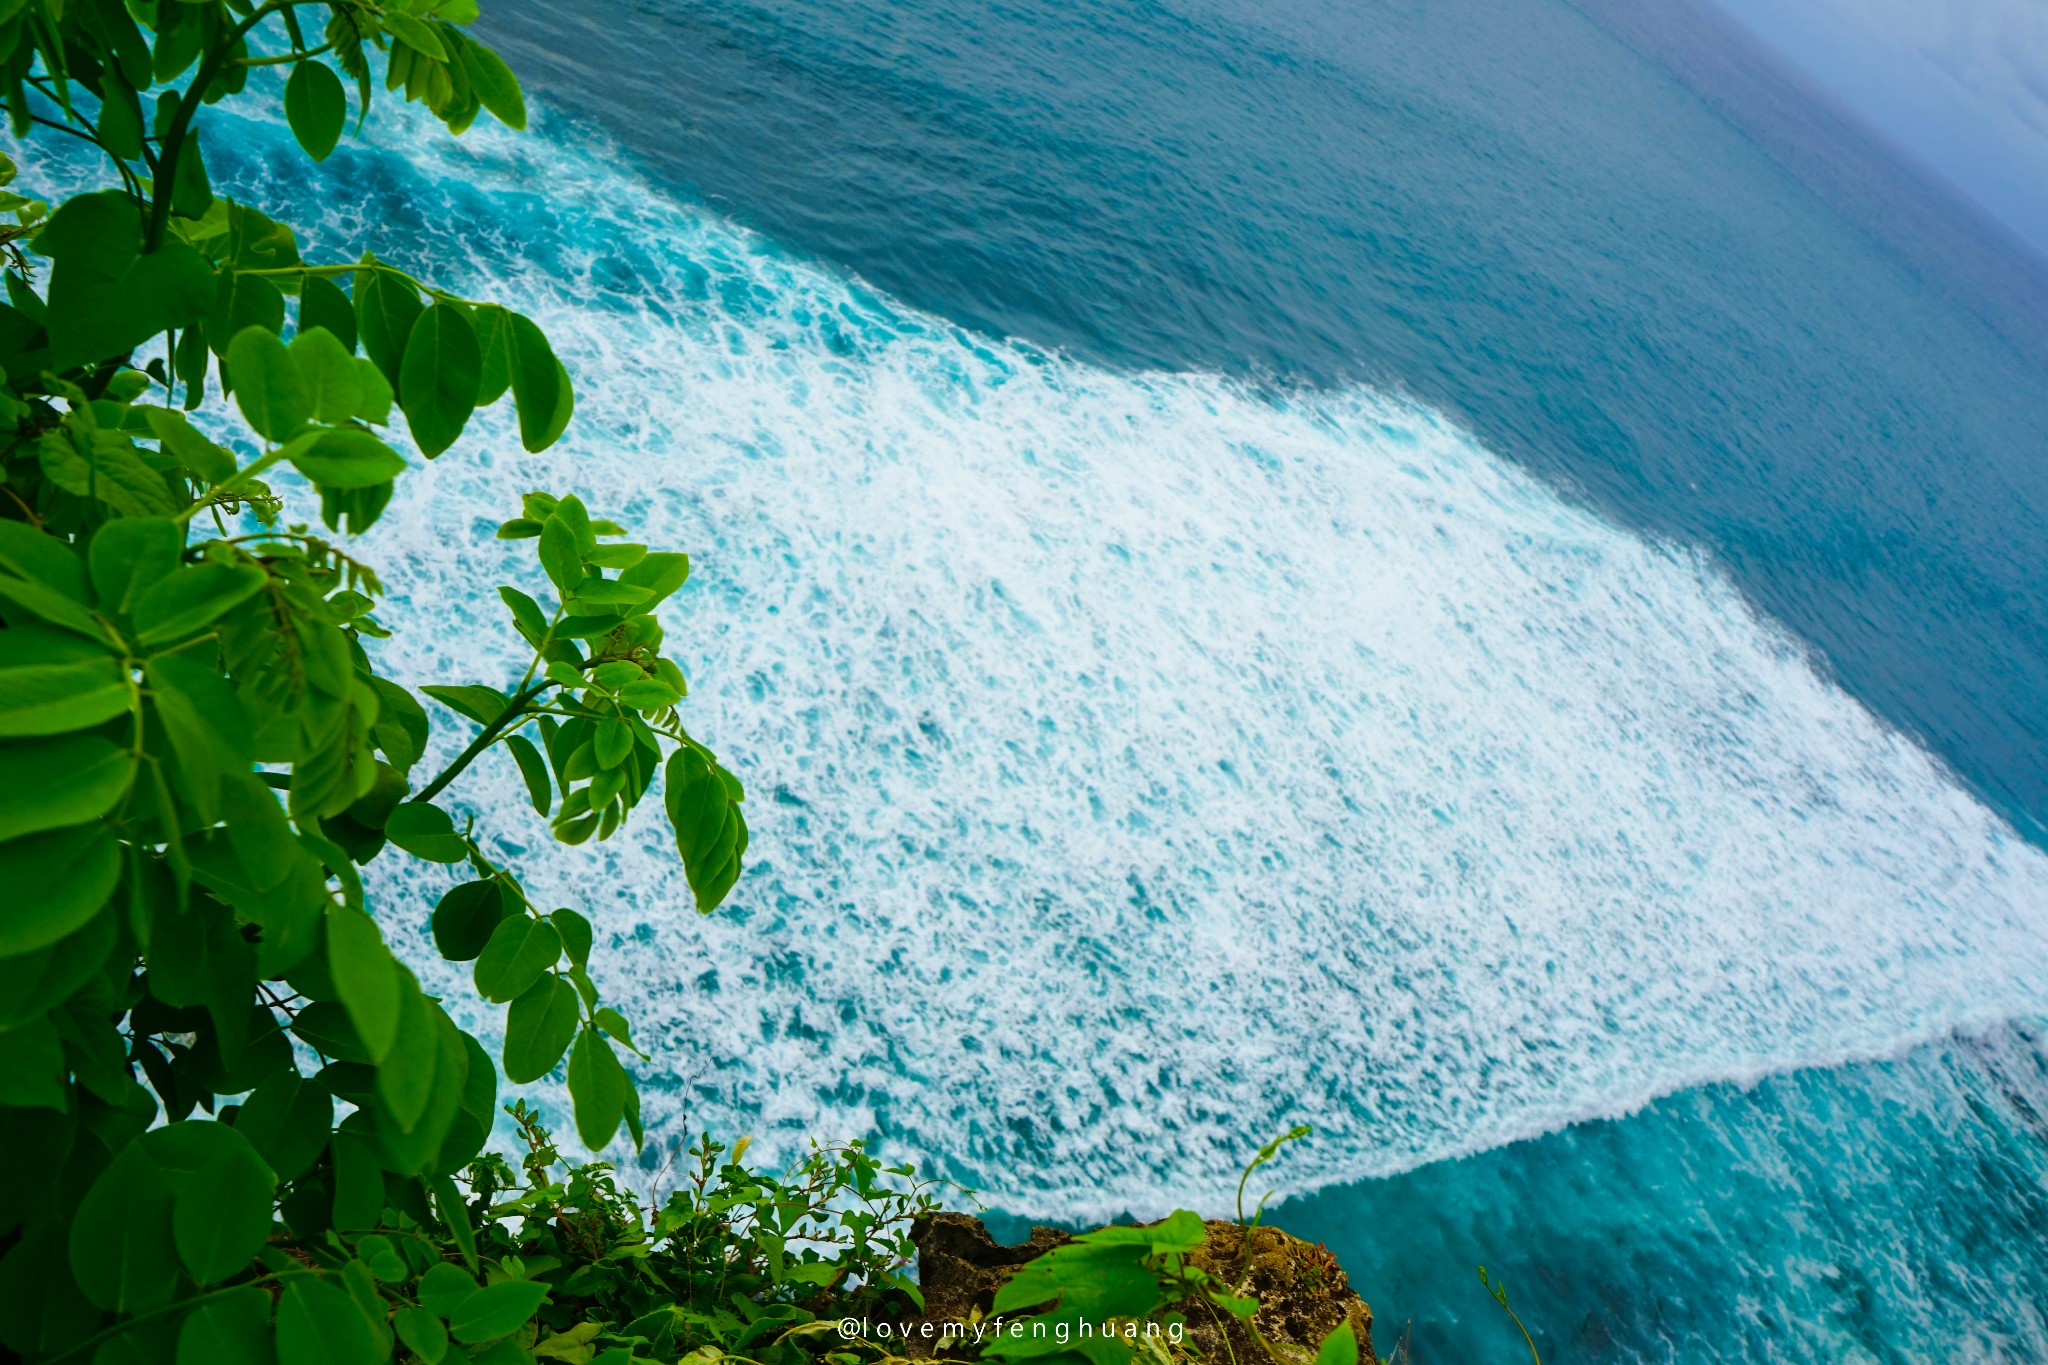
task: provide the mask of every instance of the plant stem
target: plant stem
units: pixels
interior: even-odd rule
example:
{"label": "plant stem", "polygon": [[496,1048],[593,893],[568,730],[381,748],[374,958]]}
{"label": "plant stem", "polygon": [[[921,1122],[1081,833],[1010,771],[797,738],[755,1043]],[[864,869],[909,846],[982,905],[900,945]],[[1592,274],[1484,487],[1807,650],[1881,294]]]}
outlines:
{"label": "plant stem", "polygon": [[180,161],[192,123],[207,90],[228,62],[235,46],[264,19],[297,6],[326,2],[322,0],[273,0],[261,6],[210,48],[190,83],[163,138],[143,248],[145,254],[157,250],[167,229]]}
{"label": "plant stem", "polygon": [[444,789],[471,763],[502,735],[509,723],[519,718],[528,704],[556,684],[545,682],[538,686],[518,690],[505,708],[422,792],[408,799],[422,802],[430,800]]}
{"label": "plant stem", "polygon": [[204,508],[216,505],[222,492],[235,489],[279,463],[284,456],[284,448],[268,452],[209,490],[207,497],[194,502],[173,519],[180,524],[188,522],[192,516]]}
{"label": "plant stem", "polygon": [[383,273],[398,277],[434,299],[471,307],[487,306],[427,284],[406,272],[381,262],[358,262],[318,266],[301,265],[247,270],[237,269],[237,274],[258,277],[272,276],[329,277],[362,272]]}
{"label": "plant stem", "polygon": [[231,59],[231,64],[238,67],[253,68],[294,63],[302,60],[320,55],[333,49],[334,44],[329,42],[313,48],[266,58],[243,58]]}

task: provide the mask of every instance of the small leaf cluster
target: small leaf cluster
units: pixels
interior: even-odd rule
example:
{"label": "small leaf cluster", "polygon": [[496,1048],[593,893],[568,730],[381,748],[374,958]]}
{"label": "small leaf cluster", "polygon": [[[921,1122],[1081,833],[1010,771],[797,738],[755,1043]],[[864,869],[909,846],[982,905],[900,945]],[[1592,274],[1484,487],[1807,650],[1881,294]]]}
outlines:
{"label": "small leaf cluster", "polygon": [[[593,521],[578,497],[527,496],[522,517],[504,523],[497,534],[504,539],[531,539],[559,601],[551,616],[532,598],[512,588],[499,589],[518,632],[539,651],[545,672],[518,695],[537,698],[550,685],[558,689],[556,708],[509,712],[515,729],[520,715],[535,715],[541,747],[508,729],[504,731],[538,813],[552,816],[557,837],[571,844],[609,837],[648,790],[661,763],[663,737],[677,744],[666,765],[666,808],[697,904],[708,911],[722,900],[736,878],[748,844],[743,785],[679,727],[676,709],[688,690],[680,665],[660,652],[665,634],[652,609],[684,584],[690,571],[686,554],[650,553],[644,544],[608,541],[626,532],[612,521]],[[460,700],[480,722],[500,699],[473,695]]]}
{"label": "small leaf cluster", "polygon": [[[476,15],[469,0],[0,0],[0,100],[18,138],[60,129],[105,154],[108,184],[55,207],[8,192],[0,235],[0,938],[0,1348],[30,1362],[370,1364],[391,1358],[512,1363],[547,1354],[531,1329],[548,1294],[513,1256],[484,1259],[465,1186],[499,1116],[500,1065],[515,1083],[564,1074],[579,1138],[592,1149],[641,1132],[630,1025],[592,981],[596,931],[575,909],[538,905],[442,794],[499,747],[565,842],[612,836],[658,782],[696,905],[710,910],[733,888],[746,845],[742,787],[680,723],[683,682],[654,613],[686,580],[687,559],[630,543],[573,497],[529,494],[522,509],[556,605],[500,588],[531,657],[524,675],[423,688],[444,716],[377,668],[382,583],[345,541],[379,520],[414,449],[433,459],[460,438],[477,408],[510,397],[522,446],[538,453],[559,438],[574,408],[569,375],[530,319],[438,290],[383,262],[308,263],[288,225],[212,192],[202,138],[233,134],[206,114],[261,66],[286,65],[285,114],[307,153],[327,157],[373,93],[372,67],[459,132],[484,110],[517,127],[526,117],[515,80],[463,27]],[[439,952],[471,967],[477,999],[505,1007],[502,1056],[494,1059],[392,951],[360,869],[381,856],[464,869],[430,919]],[[287,521],[286,469],[313,486],[321,525]]]}
{"label": "small leaf cluster", "polygon": [[914,1164],[885,1165],[859,1141],[833,1146],[815,1144],[780,1177],[746,1167],[744,1138],[729,1151],[705,1135],[688,1151],[686,1177],[651,1218],[650,1233],[664,1247],[654,1310],[631,1323],[653,1352],[686,1355],[708,1349],[754,1357],[768,1365],[801,1365],[807,1353],[823,1353],[837,1365],[853,1365],[854,1357],[832,1354],[848,1344],[836,1334],[825,1335],[829,1320],[849,1315],[902,1316],[906,1307],[922,1308],[922,1293],[905,1272],[916,1254],[911,1230],[916,1219],[939,1208],[937,1190],[947,1183],[920,1177]]}
{"label": "small leaf cluster", "polygon": [[[912,1219],[936,1206],[931,1186],[908,1167],[884,1167],[861,1146],[816,1147],[781,1176],[746,1168],[744,1140],[731,1151],[705,1137],[687,1154],[694,1167],[663,1205],[650,1211],[620,1186],[608,1164],[565,1161],[537,1113],[518,1102],[506,1108],[527,1148],[517,1170],[496,1153],[480,1156],[455,1183],[436,1189],[431,1207],[388,1199],[377,1221],[264,1246],[245,1229],[219,1260],[256,1258],[261,1275],[247,1286],[202,1293],[190,1303],[177,1347],[180,1365],[197,1358],[232,1365],[268,1360],[267,1319],[256,1300],[277,1297],[275,1348],[284,1360],[303,1326],[325,1343],[332,1365],[388,1359],[506,1365],[553,1360],[585,1365],[684,1360],[691,1365],[860,1365],[881,1353],[848,1346],[829,1328],[840,1316],[915,1311],[917,1290],[905,1277]],[[233,1140],[240,1125],[179,1125],[159,1132],[218,1131]],[[247,1206],[260,1206],[253,1182],[265,1169],[249,1159]],[[126,1241],[141,1250],[164,1250],[172,1239]],[[125,1225],[95,1229],[118,1237]]]}

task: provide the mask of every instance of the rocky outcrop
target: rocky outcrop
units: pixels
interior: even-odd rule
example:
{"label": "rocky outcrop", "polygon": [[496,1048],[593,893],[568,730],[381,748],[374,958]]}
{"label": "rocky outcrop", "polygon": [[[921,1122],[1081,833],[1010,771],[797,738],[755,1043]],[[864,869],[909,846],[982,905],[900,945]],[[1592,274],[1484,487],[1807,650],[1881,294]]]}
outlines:
{"label": "rocky outcrop", "polygon": [[[1372,1361],[1370,1309],[1352,1289],[1331,1252],[1266,1226],[1249,1230],[1229,1221],[1209,1221],[1205,1242],[1189,1260],[1261,1304],[1254,1321],[1266,1344],[1263,1349],[1238,1320],[1205,1304],[1187,1302],[1174,1308],[1187,1319],[1190,1351],[1211,1362],[1234,1362],[1238,1365],[1309,1365],[1326,1335],[1348,1319],[1358,1340],[1361,1361]],[[960,1213],[938,1213],[919,1220],[912,1233],[919,1251],[919,1282],[925,1301],[925,1320],[932,1323],[965,1322],[990,1316],[995,1293],[1019,1266],[1070,1240],[1069,1234],[1050,1228],[1034,1228],[1027,1242],[1009,1247],[996,1242],[979,1219]],[[976,1354],[971,1344],[936,1349],[914,1341],[911,1354],[964,1360]]]}

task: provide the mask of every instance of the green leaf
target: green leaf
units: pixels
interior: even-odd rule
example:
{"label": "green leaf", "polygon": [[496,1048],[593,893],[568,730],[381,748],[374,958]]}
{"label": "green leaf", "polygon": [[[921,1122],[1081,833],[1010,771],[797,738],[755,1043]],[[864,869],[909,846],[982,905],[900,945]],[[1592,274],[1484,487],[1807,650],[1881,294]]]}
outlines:
{"label": "green leaf", "polygon": [[353,304],[346,291],[333,280],[323,276],[311,275],[301,282],[298,332],[301,336],[315,329],[325,329],[341,343],[344,349],[353,354],[357,343],[357,323]]}
{"label": "green leaf", "polygon": [[[497,592],[513,616],[516,624],[527,642],[538,648],[547,635],[548,623],[545,615],[533,598],[513,587],[500,585]],[[542,528],[535,523],[533,533],[537,538]]]}
{"label": "green leaf", "polygon": [[680,553],[656,552],[647,555],[619,574],[618,583],[645,590],[647,595],[640,609],[647,611],[682,587],[689,575],[690,563],[688,556]]}
{"label": "green leaf", "polygon": [[344,86],[332,69],[317,61],[303,60],[295,64],[284,89],[284,103],[288,123],[296,139],[315,162],[324,161],[337,145],[346,121],[347,107]]}
{"label": "green leaf", "polygon": [[512,735],[506,739],[506,746],[513,756],[528,790],[530,800],[537,813],[547,816],[552,806],[552,790],[547,764],[531,741],[522,735]]}
{"label": "green leaf", "polygon": [[508,127],[522,131],[527,126],[527,112],[522,92],[512,71],[495,52],[472,39],[463,44],[461,58],[474,92],[485,108]]}
{"label": "green leaf", "polygon": [[383,17],[387,31],[420,54],[443,64],[449,59],[446,50],[430,25],[400,10],[387,10]]}
{"label": "green leaf", "polygon": [[399,1338],[411,1352],[427,1365],[439,1365],[448,1350],[449,1339],[447,1331],[438,1317],[422,1308],[400,1308],[394,1317],[394,1327]]}
{"label": "green leaf", "polygon": [[486,304],[477,307],[471,317],[478,344],[480,361],[477,406],[487,406],[497,401],[508,390],[510,382],[510,313],[500,305]]}
{"label": "green leaf", "polygon": [[486,999],[499,1003],[512,1001],[530,989],[541,973],[560,960],[562,945],[560,935],[550,922],[514,914],[499,924],[479,956],[474,971],[475,986]]}
{"label": "green leaf", "polygon": [[688,880],[701,910],[708,910],[720,903],[737,879],[747,844],[747,827],[738,805],[721,777],[693,747],[678,748],[666,765],[665,803]]}
{"label": "green leaf", "polygon": [[300,1008],[292,1024],[293,1034],[326,1058],[338,1061],[371,1064],[372,1058],[343,1005],[337,1000],[317,1000]]}
{"label": "green leaf", "polygon": [[139,102],[134,90],[116,72],[108,71],[102,75],[102,101],[97,132],[102,145],[109,153],[120,160],[133,161],[142,157],[143,129]]}
{"label": "green leaf", "polygon": [[257,432],[273,442],[285,442],[313,416],[314,404],[293,354],[273,331],[261,326],[249,326],[234,335],[225,356],[235,382],[235,399],[245,418]]}
{"label": "green leaf", "polygon": [[176,503],[162,474],[147,463],[131,439],[122,432],[107,430],[82,430],[68,422],[62,430],[46,433],[33,447],[45,477],[59,487],[82,497],[95,497],[107,503],[121,515],[130,517],[166,515],[176,510]]}
{"label": "green leaf", "polygon": [[104,1310],[127,1313],[144,1312],[170,1302],[178,1280],[177,1250],[172,1229],[173,1192],[163,1171],[138,1143],[124,1147],[91,1186],[73,1218],[69,1235],[69,1259],[74,1281],[89,1300]]}
{"label": "green leaf", "polygon": [[92,537],[88,553],[89,574],[102,609],[116,615],[128,613],[139,594],[178,568],[185,541],[184,527],[167,518],[125,518],[107,523]]}
{"label": "green leaf", "polygon": [[[640,563],[648,555],[648,546],[636,543],[597,544],[590,552],[587,557],[592,564],[599,567],[623,570]],[[647,594],[643,592],[634,600],[645,600]]]}
{"label": "green leaf", "polygon": [[594,753],[600,768],[616,768],[632,750],[634,743],[633,731],[625,722],[612,716],[599,723],[593,743]]}
{"label": "green leaf", "polygon": [[543,524],[539,540],[538,553],[541,563],[559,592],[566,598],[572,595],[584,581],[586,575],[574,530],[564,518],[557,513],[550,515]]}
{"label": "green leaf", "polygon": [[[53,735],[95,726],[132,708],[134,697],[133,685],[107,649],[73,634],[53,630],[32,622],[22,622],[0,633],[0,737]],[[118,520],[109,527],[130,524]]]}
{"label": "green leaf", "polygon": [[265,1243],[271,1228],[275,1177],[246,1138],[233,1127],[217,1122],[190,1121],[152,1130],[140,1143],[164,1172],[174,1193],[173,1233],[179,1257],[195,1281],[203,1287],[230,1278],[246,1267]]}
{"label": "green leaf", "polygon": [[510,704],[510,699],[497,690],[479,685],[429,685],[420,688],[425,693],[481,725],[488,725],[498,720]]}
{"label": "green leaf", "polygon": [[287,458],[304,476],[323,489],[359,489],[388,484],[406,469],[403,457],[368,431],[343,427],[306,433],[287,447]]}
{"label": "green leaf", "polygon": [[[246,204],[228,201],[223,206],[223,214],[228,230],[228,256],[239,270],[256,271],[297,266],[302,263],[295,236],[290,228]],[[281,316],[277,330],[282,330]]]}
{"label": "green leaf", "polygon": [[186,143],[178,160],[172,187],[172,208],[178,216],[189,219],[202,219],[213,206],[214,198],[205,164],[200,128],[195,125],[188,127]]}
{"label": "green leaf", "polygon": [[592,1023],[635,1052],[639,1052],[639,1048],[633,1048],[633,1025],[629,1025],[626,1017],[608,1005],[602,1005],[590,1013]]}
{"label": "green leaf", "polygon": [[408,801],[395,807],[385,822],[384,834],[393,844],[427,861],[450,864],[463,862],[468,857],[468,845],[456,832],[451,817],[444,811],[428,802]]}
{"label": "green leaf", "polygon": [[59,1032],[48,1017],[0,1033],[0,1105],[23,1109],[36,1108],[68,1110],[67,1063]]}
{"label": "green leaf", "polygon": [[572,419],[574,410],[574,392],[566,367],[556,361],[556,407],[553,417],[539,437],[537,447],[542,450],[552,445],[563,433]]}
{"label": "green leaf", "polygon": [[306,1274],[285,1280],[277,1307],[275,1339],[278,1365],[376,1365],[384,1358],[371,1323],[347,1292],[326,1281]]}
{"label": "green leaf", "polygon": [[[40,582],[0,572],[0,599],[44,621],[61,626],[95,640],[103,640],[107,637],[97,620],[78,602]],[[11,524],[0,520],[0,527]]]}
{"label": "green leaf", "polygon": [[575,1035],[580,1018],[579,998],[574,988],[560,975],[545,973],[510,1004],[505,1027],[503,1059],[506,1079],[518,1085],[542,1079],[559,1063]]}
{"label": "green leaf", "polygon": [[477,404],[481,377],[481,356],[475,332],[461,308],[441,302],[426,311],[411,331],[401,365],[398,399],[416,443],[427,458],[434,458],[456,441]]}
{"label": "green leaf", "polygon": [[[68,1265],[65,1222],[55,1219],[45,1219],[23,1230],[20,1240],[0,1262],[0,1339],[32,1360],[54,1360],[88,1337],[99,1324],[101,1314],[81,1294],[73,1282]],[[16,1133],[30,1129],[34,1115],[17,1115]],[[51,1151],[48,1160],[61,1160],[61,1155]],[[68,1148],[71,1135],[66,1131],[63,1141]]]}
{"label": "green leaf", "polygon": [[[401,1016],[395,1044],[378,1065],[376,1084],[382,1110],[378,1119],[393,1121],[399,1130],[409,1133],[419,1127],[434,1096],[437,1063],[441,1040],[431,1006],[422,996],[409,974],[401,968],[404,985],[401,991]],[[449,1109],[454,1109],[456,1094],[443,1095]]]}
{"label": "green leaf", "polygon": [[460,1268],[446,1261],[439,1261],[430,1267],[421,1278],[418,1290],[418,1300],[426,1310],[444,1319],[454,1316],[469,1298],[478,1293],[480,1287],[472,1276],[464,1273]]}
{"label": "green leaf", "polygon": [[328,960],[333,979],[350,1019],[374,1063],[383,1060],[395,1042],[406,983],[375,922],[366,913],[332,905],[326,912]]}
{"label": "green leaf", "polygon": [[216,354],[225,358],[229,344],[242,332],[253,326],[276,334],[282,331],[285,314],[284,296],[269,279],[246,271],[229,268],[221,272],[205,325],[208,344]]}
{"label": "green leaf", "polygon": [[214,295],[214,272],[197,250],[173,239],[146,256],[141,254],[142,224],[135,203],[120,189],[77,196],[57,209],[34,242],[36,250],[54,261],[48,293],[49,368],[60,372],[90,362],[124,355],[155,335],[203,317]]}
{"label": "green leaf", "polygon": [[364,399],[361,377],[364,367],[333,334],[322,326],[308,330],[302,326],[288,349],[297,366],[308,397],[312,417],[327,424],[344,423],[357,416]]}
{"label": "green leaf", "polygon": [[180,412],[166,408],[149,407],[143,410],[146,420],[159,441],[163,451],[205,482],[218,483],[233,475],[238,465],[232,453],[202,436]]}
{"label": "green leaf", "polygon": [[251,564],[224,564],[210,561],[182,567],[152,586],[136,601],[132,614],[140,644],[157,645],[173,642],[200,630],[262,590],[269,580],[263,569]]}
{"label": "green leaf", "polygon": [[429,734],[429,722],[424,710],[407,690],[381,677],[372,677],[370,681],[379,701],[379,719],[374,731],[378,744],[395,767],[403,771],[415,765],[424,752]]}
{"label": "green leaf", "polygon": [[577,1131],[585,1146],[594,1151],[602,1150],[613,1138],[625,1115],[632,1084],[608,1041],[597,1030],[586,1028],[578,1034],[570,1056],[566,1081],[572,1097]]}
{"label": "green leaf", "polygon": [[[333,1098],[323,1087],[303,1079],[296,1071],[283,1071],[266,1078],[240,1106],[234,1125],[281,1180],[295,1179],[310,1169],[327,1143],[333,1120]],[[334,1006],[319,1001],[309,1009]]]}
{"label": "green leaf", "polygon": [[1360,1357],[1359,1344],[1348,1320],[1341,1323],[1326,1336],[1318,1351],[1315,1365],[1358,1365]]}
{"label": "green leaf", "polygon": [[255,948],[242,936],[229,908],[211,896],[198,892],[186,913],[189,921],[153,941],[150,963],[150,993],[172,1006],[206,1006],[220,1035],[224,1063],[233,1065],[244,1041],[257,974]]}
{"label": "green leaf", "polygon": [[663,710],[679,705],[683,695],[668,684],[654,679],[643,679],[626,684],[618,689],[618,696],[625,705],[641,711],[656,711]]}
{"label": "green leaf", "polygon": [[[376,1149],[357,1127],[349,1127],[332,1133],[330,1173],[333,1192],[332,1225],[342,1229],[366,1229],[379,1225],[386,1202],[387,1189]],[[334,1086],[340,1099],[363,1106],[374,1104],[374,1074],[369,1075],[360,1091]]]}
{"label": "green leaf", "polygon": [[0,886],[7,886],[11,903],[8,913],[0,918],[0,957],[13,957],[52,945],[84,927],[108,900],[120,872],[119,846],[111,832],[97,826],[82,825],[0,844]]}
{"label": "green leaf", "polygon": [[109,811],[128,789],[135,773],[135,756],[96,735],[69,735],[59,738],[35,739],[0,747],[0,842],[93,820]]}
{"label": "green leaf", "polygon": [[175,1365],[272,1365],[271,1300],[267,1289],[253,1286],[239,1289],[200,1305],[186,1316],[179,1330]]}
{"label": "green leaf", "polygon": [[526,1324],[548,1297],[548,1286],[532,1281],[507,1281],[479,1289],[462,1301],[450,1318],[449,1327],[452,1337],[465,1344],[476,1344],[512,1334]]}
{"label": "green leaf", "polygon": [[622,582],[591,577],[583,580],[575,590],[575,597],[569,608],[573,614],[594,614],[605,610],[636,607],[648,599],[649,591]]}
{"label": "green leaf", "polygon": [[74,602],[82,604],[90,601],[86,564],[74,550],[61,540],[34,528],[20,520],[0,519],[0,567],[9,573],[44,586]]}
{"label": "green leaf", "polygon": [[227,832],[243,879],[251,889],[261,891],[280,886],[309,863],[303,847],[297,842],[274,792],[251,773],[227,774],[223,787]]}
{"label": "green leaf", "polygon": [[[399,388],[400,365],[408,347],[409,335],[424,309],[414,285],[385,269],[358,272],[355,288],[355,310],[360,341],[365,354],[377,367],[395,391]],[[365,264],[375,264],[375,257],[365,255]]]}
{"label": "green leaf", "polygon": [[593,1012],[593,1024],[631,1050],[633,1047],[628,1021],[617,1010],[610,1007],[600,1007]]}
{"label": "green leaf", "polygon": [[447,961],[470,961],[481,953],[499,924],[512,912],[504,892],[497,880],[479,880],[459,883],[444,894],[433,913],[432,932],[438,950]]}
{"label": "green leaf", "polygon": [[163,655],[149,661],[145,671],[158,718],[175,754],[181,790],[207,824],[218,818],[223,783],[231,772],[247,769],[253,759],[248,720],[238,694],[216,668],[190,652]]}
{"label": "green leaf", "polygon": [[[0,955],[0,1031],[15,1029],[66,1001],[104,967],[114,942],[116,916],[104,911],[91,916],[84,926],[45,948],[18,955]],[[7,1219],[0,1213],[0,1225]]]}
{"label": "green leaf", "polygon": [[517,313],[511,315],[508,330],[510,379],[518,415],[522,444],[530,453],[545,449],[559,432],[554,429],[555,418],[565,399],[566,377],[542,331],[530,320]]}

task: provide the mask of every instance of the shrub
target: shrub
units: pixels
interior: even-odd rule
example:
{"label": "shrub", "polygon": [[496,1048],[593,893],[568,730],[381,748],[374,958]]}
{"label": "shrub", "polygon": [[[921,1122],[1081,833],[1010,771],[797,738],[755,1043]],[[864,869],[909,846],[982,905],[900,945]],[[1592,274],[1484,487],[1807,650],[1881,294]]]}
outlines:
{"label": "shrub", "polygon": [[[422,688],[469,737],[451,763],[430,771],[430,710],[374,667],[380,581],[344,542],[375,523],[407,468],[397,430],[429,460],[454,447],[476,409],[509,398],[522,445],[544,451],[571,420],[573,385],[539,328],[510,309],[457,297],[367,253],[357,263],[306,261],[289,226],[210,188],[208,112],[264,67],[284,67],[283,108],[298,143],[318,162],[372,103],[374,75],[460,132],[484,112],[523,127],[523,98],[504,62],[464,31],[473,0],[0,0],[0,97],[17,140],[77,137],[105,155],[106,185],[55,207],[9,192],[0,337],[0,821],[0,1342],[31,1361],[357,1364],[403,1349],[421,1359],[525,1359],[552,1289],[517,1252],[486,1266],[492,1210],[455,1180],[482,1150],[498,1113],[499,1065],[389,950],[357,869],[379,856],[409,856],[467,872],[432,912],[433,941],[447,959],[470,963],[479,1000],[504,1007],[502,1069],[520,1083],[565,1066],[577,1134],[592,1149],[641,1130],[628,1021],[592,981],[593,926],[573,909],[541,907],[439,798],[476,762],[501,749],[562,842],[610,838],[657,783],[697,907],[711,910],[735,883],[747,845],[741,785],[679,721],[685,685],[654,612],[688,577],[687,557],[636,544],[574,497],[531,492],[499,535],[533,541],[542,598],[507,584],[497,591],[533,659],[523,677]],[[288,519],[287,469],[318,494],[319,527]],[[606,1187],[587,1172],[561,1198],[603,1212]]]}

